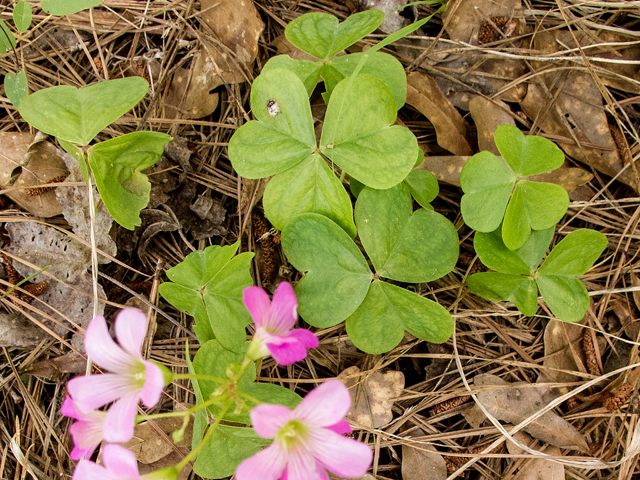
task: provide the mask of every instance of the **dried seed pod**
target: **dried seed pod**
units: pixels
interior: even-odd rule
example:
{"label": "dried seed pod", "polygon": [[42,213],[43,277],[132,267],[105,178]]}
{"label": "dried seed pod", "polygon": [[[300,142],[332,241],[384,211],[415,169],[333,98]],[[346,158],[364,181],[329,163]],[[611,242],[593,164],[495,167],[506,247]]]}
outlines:
{"label": "dried seed pod", "polygon": [[609,411],[614,411],[620,409],[629,399],[633,390],[633,386],[629,383],[624,383],[618,390],[615,395],[610,393],[605,394],[603,401],[604,407]]}
{"label": "dried seed pod", "polygon": [[[58,187],[33,187],[29,188],[26,188],[23,190],[26,195],[31,196],[40,196],[52,191]],[[58,183],[64,181],[68,175],[61,175],[53,178],[45,183],[47,184]]]}
{"label": "dried seed pod", "polygon": [[[47,291],[49,287],[49,281],[45,280],[36,283],[23,285],[23,289],[29,293],[34,296],[38,296]],[[26,297],[29,299],[32,297]]]}
{"label": "dried seed pod", "polygon": [[575,396],[567,400],[565,404],[566,404],[568,410],[572,410],[576,408],[580,405],[580,403]]}
{"label": "dried seed pod", "polygon": [[463,404],[469,400],[472,396],[467,395],[453,398],[444,402],[439,403],[430,409],[430,415],[434,416],[457,407]]}
{"label": "dried seed pod", "polygon": [[624,136],[617,124],[613,122],[609,122],[608,124],[611,135],[616,145],[619,154],[625,165],[630,163],[631,159],[630,160],[629,150]]}
{"label": "dried seed pod", "polygon": [[479,43],[483,44],[492,42],[518,35],[520,28],[520,23],[518,19],[509,19],[503,16],[495,16],[486,21],[482,22],[479,29],[478,36]]}
{"label": "dried seed pod", "polygon": [[601,375],[600,368],[599,369],[598,359],[595,348],[592,334],[590,330],[585,330],[583,334],[583,348],[585,353],[585,357],[586,365],[588,370],[591,375],[597,376]]}
{"label": "dried seed pod", "polygon": [[263,259],[263,265],[262,276],[265,283],[270,283],[276,271],[277,263],[277,256],[276,245],[270,232],[270,228],[264,218],[261,217],[255,208],[252,212],[252,221],[254,229],[254,234],[261,246]]}

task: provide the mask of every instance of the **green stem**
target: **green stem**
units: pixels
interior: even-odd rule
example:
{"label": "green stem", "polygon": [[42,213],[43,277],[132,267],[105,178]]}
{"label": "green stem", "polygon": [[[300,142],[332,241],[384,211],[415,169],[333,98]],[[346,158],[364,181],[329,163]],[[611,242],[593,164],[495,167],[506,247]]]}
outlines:
{"label": "green stem", "polygon": [[232,400],[228,399],[225,404],[220,413],[217,417],[215,421],[211,426],[198,446],[191,451],[185,458],[176,465],[176,469],[179,471],[187,465],[192,459],[196,458],[199,453],[209,441],[227,411],[232,404]]}
{"label": "green stem", "polygon": [[206,380],[224,384],[229,381],[224,379],[207,375],[193,374],[173,374],[173,380],[185,379],[189,379]]}
{"label": "green stem", "polygon": [[187,410],[161,413],[148,415],[136,415],[136,424],[143,421],[155,419],[164,418],[177,417],[190,415],[203,408],[205,408],[215,403],[219,399],[215,399],[211,400],[208,400]]}

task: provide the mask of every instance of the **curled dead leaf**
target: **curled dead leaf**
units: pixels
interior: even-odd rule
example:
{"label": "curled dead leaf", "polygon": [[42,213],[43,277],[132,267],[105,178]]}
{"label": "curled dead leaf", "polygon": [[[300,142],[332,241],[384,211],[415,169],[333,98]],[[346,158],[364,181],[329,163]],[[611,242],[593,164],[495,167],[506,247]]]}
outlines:
{"label": "curled dead leaf", "polygon": [[352,407],[346,418],[366,427],[379,428],[389,423],[393,417],[392,408],[394,401],[402,392],[404,388],[404,375],[398,371],[390,371],[383,373],[377,371],[369,375],[357,376],[360,371],[359,367],[353,366],[345,370],[338,376],[350,390],[352,401]]}

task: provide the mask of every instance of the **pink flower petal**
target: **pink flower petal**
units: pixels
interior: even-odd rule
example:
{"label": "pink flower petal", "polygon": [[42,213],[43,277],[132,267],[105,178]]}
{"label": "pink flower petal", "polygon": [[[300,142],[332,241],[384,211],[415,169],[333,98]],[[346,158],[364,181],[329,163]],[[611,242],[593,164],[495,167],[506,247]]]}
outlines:
{"label": "pink flower petal", "polygon": [[121,477],[101,466],[97,465],[97,464],[87,460],[81,460],[77,465],[71,480],[122,480]]}
{"label": "pink flower petal", "polygon": [[235,476],[235,480],[278,480],[281,476],[285,468],[287,456],[278,443],[274,442],[273,444],[251,457],[244,460],[236,469]]}
{"label": "pink flower petal", "polygon": [[102,374],[100,375],[93,375],[76,377],[70,380],[67,384],[67,389],[70,395],[73,399],[77,408],[82,412],[89,412],[105,405],[131,392],[132,388],[131,379],[120,375],[112,374]]}
{"label": "pink flower petal", "polygon": [[292,413],[290,409],[282,405],[260,404],[253,408],[250,412],[251,422],[256,433],[263,438],[274,438],[278,432],[292,417]]}
{"label": "pink flower petal", "polygon": [[84,343],[86,351],[92,361],[101,367],[114,373],[125,374],[130,372],[131,365],[135,364],[137,358],[126,352],[115,343],[109,334],[107,325],[103,316],[99,315],[92,319],[86,330]]}
{"label": "pink flower petal", "polygon": [[266,345],[275,361],[280,365],[289,365],[297,362],[303,359],[307,356],[307,352],[304,346],[296,340],[295,342],[278,344],[272,343],[267,343]]}
{"label": "pink flower petal", "polygon": [[347,434],[352,432],[352,429],[350,425],[345,419],[335,424],[327,427],[323,427],[325,428],[341,435]]}
{"label": "pink flower petal", "polygon": [[122,397],[110,407],[104,422],[103,430],[104,438],[107,442],[120,443],[128,442],[133,437],[135,418],[140,397],[138,393],[133,393]]}
{"label": "pink flower petal", "polygon": [[314,429],[310,434],[311,438],[309,441],[311,450],[316,459],[331,472],[341,477],[361,477],[366,473],[372,463],[373,453],[371,449],[365,444],[352,439],[341,436],[327,429]]}
{"label": "pink flower petal", "polygon": [[61,407],[61,412],[64,416],[78,420],[83,420],[84,416],[77,411],[70,396],[66,396]]}
{"label": "pink flower petal", "polygon": [[116,337],[120,345],[126,352],[135,357],[142,358],[141,354],[141,350],[147,331],[148,321],[146,315],[140,310],[133,308],[125,308],[118,313],[115,322],[115,329]]}
{"label": "pink flower petal", "polygon": [[164,376],[161,369],[151,361],[144,361],[146,373],[144,386],[142,390],[140,398],[141,398],[143,404],[148,408],[155,406],[158,402],[164,388]]}
{"label": "pink flower petal", "polygon": [[269,320],[270,301],[267,293],[262,288],[255,286],[244,289],[242,293],[243,297],[243,301],[253,320],[257,328],[263,326]]}
{"label": "pink flower petal", "polygon": [[319,386],[307,394],[300,404],[296,407],[293,413],[294,418],[322,427],[327,427],[335,424],[344,419],[350,408],[351,404],[351,399],[347,388],[338,379],[330,379]]}
{"label": "pink flower petal", "polygon": [[136,458],[133,452],[119,445],[112,444],[108,444],[103,447],[102,454],[102,459],[105,466],[119,478],[123,477],[133,479],[137,479],[140,477]]}
{"label": "pink flower petal", "polygon": [[292,337],[298,340],[304,347],[308,349],[313,348],[317,348],[319,345],[319,341],[314,333],[306,329],[298,328],[300,329],[295,329],[288,333],[288,337]]}
{"label": "pink flower petal", "polygon": [[297,319],[297,306],[298,302],[293,289],[291,285],[286,282],[281,282],[274,294],[271,306],[269,322],[267,328],[271,333],[279,335],[285,335],[291,330]]}
{"label": "pink flower petal", "polygon": [[288,452],[287,473],[288,480],[324,480],[328,478],[326,471],[318,463],[315,459],[312,452],[304,448],[299,448],[295,450]]}
{"label": "pink flower petal", "polygon": [[103,423],[100,421],[96,422],[88,421],[78,421],[70,426],[69,431],[73,439],[75,447],[70,456],[74,460],[78,460],[83,456],[90,457],[91,454],[95,449],[103,440]]}

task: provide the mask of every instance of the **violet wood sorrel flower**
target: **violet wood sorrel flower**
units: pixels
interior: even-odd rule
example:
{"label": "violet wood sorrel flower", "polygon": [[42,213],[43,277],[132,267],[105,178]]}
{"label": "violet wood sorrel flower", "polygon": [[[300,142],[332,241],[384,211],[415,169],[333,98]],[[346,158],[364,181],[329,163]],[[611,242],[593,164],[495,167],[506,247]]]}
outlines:
{"label": "violet wood sorrel flower", "polygon": [[71,480],[138,480],[142,478],[172,480],[176,479],[178,473],[175,468],[169,468],[156,471],[143,477],[140,476],[136,458],[133,452],[119,445],[111,444],[103,446],[102,453],[102,460],[104,467],[87,460],[79,460]]}
{"label": "violet wood sorrel flower", "polygon": [[344,418],[352,404],[348,390],[340,381],[334,379],[327,381],[309,393],[293,411],[284,406],[279,405],[261,404],[252,409],[250,415],[254,430],[262,438],[276,438],[270,446],[242,462],[238,467],[235,474],[236,480],[328,480],[327,470],[341,477],[359,477],[364,475],[371,464],[373,455],[371,450],[367,445],[341,435],[352,430]]}
{"label": "violet wood sorrel flower", "polygon": [[72,424],[69,430],[74,442],[74,447],[70,454],[70,458],[74,460],[78,460],[84,457],[90,458],[95,448],[103,441],[103,427],[107,412],[96,410],[85,413],[78,410],[70,397],[66,397],[61,407],[61,413],[65,416],[78,420]]}
{"label": "violet wood sorrel flower", "polygon": [[307,329],[292,329],[298,317],[297,312],[297,299],[291,285],[284,281],[278,286],[271,303],[266,292],[261,288],[256,286],[247,288],[243,291],[243,301],[256,325],[256,332],[247,353],[248,357],[254,360],[270,355],[281,365],[289,365],[306,358],[308,348],[316,348],[319,343],[317,337]]}
{"label": "violet wood sorrel flower", "polygon": [[97,365],[112,373],[76,377],[68,382],[67,389],[76,407],[82,412],[88,412],[113,402],[104,420],[103,432],[105,441],[118,443],[127,442],[132,438],[137,407],[140,400],[147,407],[154,407],[159,400],[165,383],[164,369],[150,361],[144,360],[140,352],[147,330],[147,318],[141,311],[131,308],[125,308],[117,316],[115,322],[115,331],[120,347],[111,339],[104,316],[94,317],[86,329],[84,345],[89,358]]}

